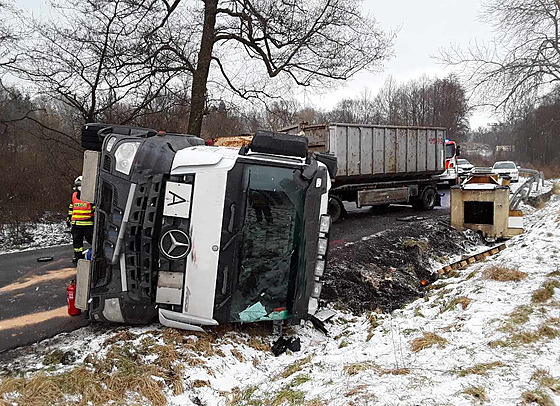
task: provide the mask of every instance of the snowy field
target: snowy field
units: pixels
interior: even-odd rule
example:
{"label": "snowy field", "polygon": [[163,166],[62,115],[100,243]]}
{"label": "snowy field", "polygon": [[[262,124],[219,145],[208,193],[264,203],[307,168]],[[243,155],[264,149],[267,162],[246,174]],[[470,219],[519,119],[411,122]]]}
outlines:
{"label": "snowy field", "polygon": [[21,223],[25,230],[18,238],[14,238],[13,233],[4,228],[0,228],[0,254],[25,250],[30,249],[45,248],[45,247],[71,243],[72,239],[69,230],[64,221],[60,222],[51,222]]}
{"label": "snowy field", "polygon": [[88,327],[35,345],[8,364],[0,365],[0,405],[98,404],[157,405],[468,405],[478,404],[501,405],[535,404],[546,406],[560,403],[560,195],[554,195],[542,209],[524,207],[526,233],[508,241],[506,250],[430,286],[425,296],[390,314],[371,313],[359,315],[340,313],[327,323],[328,337],[308,325],[293,328],[289,333],[301,337],[301,351],[274,357],[269,350],[272,341],[258,326],[224,327],[219,331],[197,334],[159,327],[106,329],[98,326]]}

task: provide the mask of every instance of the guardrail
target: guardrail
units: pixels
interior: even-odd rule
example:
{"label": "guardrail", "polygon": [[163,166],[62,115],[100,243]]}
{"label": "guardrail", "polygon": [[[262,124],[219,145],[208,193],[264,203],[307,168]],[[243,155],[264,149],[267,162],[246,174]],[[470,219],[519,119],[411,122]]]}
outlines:
{"label": "guardrail", "polygon": [[520,168],[519,171],[521,173],[525,173],[531,175],[529,179],[524,182],[513,194],[510,199],[510,210],[517,210],[520,202],[530,197],[534,185],[536,186],[535,190],[538,191],[541,185],[544,187],[544,175],[542,171],[539,171],[530,169]]}

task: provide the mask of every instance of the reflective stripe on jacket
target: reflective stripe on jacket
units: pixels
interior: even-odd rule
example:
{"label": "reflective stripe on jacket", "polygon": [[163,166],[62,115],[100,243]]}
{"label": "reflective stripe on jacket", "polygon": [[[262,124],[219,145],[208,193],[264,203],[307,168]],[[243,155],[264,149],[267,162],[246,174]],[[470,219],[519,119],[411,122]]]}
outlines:
{"label": "reflective stripe on jacket", "polygon": [[71,211],[71,221],[73,225],[84,226],[93,226],[94,211],[94,207],[91,203],[83,201],[79,199],[79,192],[75,191],[72,196],[72,202],[69,208]]}

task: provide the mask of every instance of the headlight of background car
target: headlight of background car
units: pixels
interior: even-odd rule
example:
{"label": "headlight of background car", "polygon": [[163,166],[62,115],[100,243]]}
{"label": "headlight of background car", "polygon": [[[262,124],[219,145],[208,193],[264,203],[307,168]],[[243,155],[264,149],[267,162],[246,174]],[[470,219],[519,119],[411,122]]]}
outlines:
{"label": "headlight of background car", "polygon": [[132,164],[134,160],[135,156],[140,145],[140,142],[126,142],[119,145],[115,153],[115,158],[116,162],[115,166],[115,170],[124,174],[129,175],[131,170]]}

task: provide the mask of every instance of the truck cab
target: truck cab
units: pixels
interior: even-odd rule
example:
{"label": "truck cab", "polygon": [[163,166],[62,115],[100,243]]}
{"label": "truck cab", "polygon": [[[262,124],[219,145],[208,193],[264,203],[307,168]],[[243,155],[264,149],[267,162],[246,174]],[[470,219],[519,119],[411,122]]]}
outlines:
{"label": "truck cab", "polygon": [[224,323],[290,319],[295,322],[313,315],[317,308],[327,253],[330,222],[327,209],[330,180],[328,167],[315,157],[307,155],[307,139],[262,131],[257,133],[249,146],[238,149],[202,145],[202,139],[171,134],[137,134],[107,127],[99,131],[104,140],[101,150],[84,163],[84,178],[95,177],[84,183],[91,185],[97,209],[94,230],[93,252],[91,260],[79,260],[76,302],[92,320],[143,325],[158,319],[163,325],[200,332],[204,326],[213,326]]}

